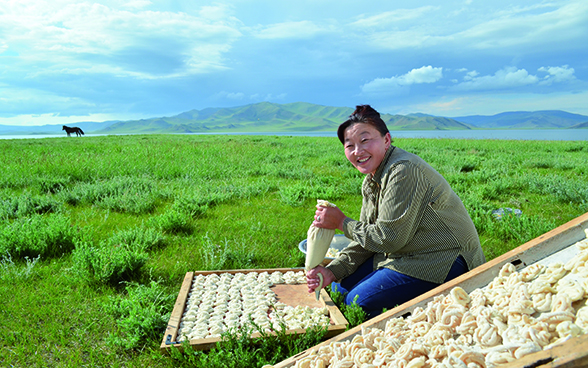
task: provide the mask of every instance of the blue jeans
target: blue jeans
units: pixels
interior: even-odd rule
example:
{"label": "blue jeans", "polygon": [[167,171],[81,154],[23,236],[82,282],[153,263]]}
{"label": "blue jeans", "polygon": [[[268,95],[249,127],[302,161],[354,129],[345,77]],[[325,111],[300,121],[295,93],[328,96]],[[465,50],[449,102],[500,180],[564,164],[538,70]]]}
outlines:
{"label": "blue jeans", "polygon": [[[357,295],[356,303],[367,313],[369,319],[382,313],[383,308],[391,309],[408,301],[440,285],[440,284],[424,281],[384,267],[373,271],[373,257],[362,264],[354,273],[347,277],[340,283],[333,282],[331,286],[332,290],[344,294],[344,303],[350,306]],[[460,255],[454,263],[445,281],[446,282],[469,271],[464,258]]]}

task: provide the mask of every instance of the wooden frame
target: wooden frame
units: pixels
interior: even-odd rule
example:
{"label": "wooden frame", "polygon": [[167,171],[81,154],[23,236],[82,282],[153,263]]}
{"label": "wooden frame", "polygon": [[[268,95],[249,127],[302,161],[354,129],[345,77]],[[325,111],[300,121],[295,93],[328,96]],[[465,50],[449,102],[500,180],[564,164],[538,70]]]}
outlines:
{"label": "wooden frame", "polygon": [[[305,270],[302,268],[279,268],[277,269],[253,269],[231,270],[223,270],[188,272],[186,273],[168,323],[160,348],[162,352],[167,352],[170,348],[175,347],[182,350],[182,344],[176,341],[181,318],[184,313],[189,293],[191,289],[194,277],[198,275],[204,275],[228,273],[232,274],[243,273],[258,272],[256,273],[266,272],[270,273],[278,271],[285,273],[289,271],[299,272]],[[328,328],[326,336],[328,338],[335,336],[345,331],[348,325],[348,322],[341,312],[330,298],[327,292],[323,289],[321,292],[319,300],[316,306],[327,307],[331,323]],[[307,299],[305,297],[315,298],[315,293],[310,294],[306,292],[306,284],[291,285],[281,284],[275,286],[280,290],[275,290],[279,300],[282,297],[289,300],[286,304],[291,305],[293,300]],[[209,350],[219,342],[222,338],[209,338],[205,339],[198,339],[189,341],[190,346],[197,350]],[[286,333],[301,334],[305,333],[305,329],[286,330]],[[250,336],[254,338],[262,336],[258,333],[255,333]]]}
{"label": "wooden frame", "polygon": [[[588,213],[584,214],[498,257],[455,279],[443,284],[436,288],[422,295],[364,323],[316,346],[287,359],[275,365],[274,368],[285,368],[294,366],[297,361],[309,354],[312,349],[331,344],[331,342],[352,340],[356,335],[361,334],[362,328],[375,328],[384,329],[387,321],[393,318],[410,315],[413,310],[418,307],[426,308],[427,303],[431,301],[438,295],[447,293],[456,286],[460,286],[468,293],[477,288],[484,287],[496,277],[503,265],[510,262],[519,270],[563,249],[585,238],[584,228],[588,228]],[[568,356],[571,348],[577,358],[586,365],[588,353],[585,345],[580,351],[574,349],[578,342],[588,342],[588,337],[577,337],[570,340],[559,347],[557,351],[567,351]],[[532,367],[544,366],[541,359],[545,362],[555,362],[547,352],[543,351],[527,355],[523,361],[541,363],[540,365],[512,363],[507,367],[511,368],[527,366]],[[564,366],[576,367],[575,361]],[[544,365],[551,367],[555,365]]]}

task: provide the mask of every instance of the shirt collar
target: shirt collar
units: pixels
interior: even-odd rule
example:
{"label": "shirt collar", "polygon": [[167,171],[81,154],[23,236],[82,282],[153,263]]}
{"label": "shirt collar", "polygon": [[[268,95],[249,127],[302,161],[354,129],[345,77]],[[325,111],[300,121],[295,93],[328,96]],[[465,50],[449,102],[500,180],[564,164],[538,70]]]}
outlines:
{"label": "shirt collar", "polygon": [[395,148],[395,146],[390,145],[385,155],[377,169],[375,173],[376,174],[369,174],[370,178],[370,180],[380,184],[381,182],[382,173],[386,164],[388,160]]}

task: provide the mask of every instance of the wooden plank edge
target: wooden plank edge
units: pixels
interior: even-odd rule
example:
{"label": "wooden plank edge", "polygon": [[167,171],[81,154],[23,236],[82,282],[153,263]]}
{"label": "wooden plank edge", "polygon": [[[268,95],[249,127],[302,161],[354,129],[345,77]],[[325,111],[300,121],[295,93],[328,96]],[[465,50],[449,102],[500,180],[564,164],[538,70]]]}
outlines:
{"label": "wooden plank edge", "polygon": [[228,273],[230,274],[245,273],[245,274],[254,272],[258,273],[267,272],[269,273],[278,272],[278,271],[284,273],[290,271],[297,272],[304,271],[304,267],[297,267],[293,268],[286,268],[264,269],[244,269],[222,270],[218,270],[196,271],[193,273],[196,275],[202,275],[219,274]]}
{"label": "wooden plank edge", "polygon": [[192,284],[194,272],[187,272],[185,276],[173,309],[160,347],[161,351],[166,352],[168,348],[176,342],[177,334],[182,315],[183,315],[186,303]]}
{"label": "wooden plank edge", "polygon": [[[418,306],[424,306],[436,296],[440,294],[445,294],[458,285],[464,288],[469,293],[478,286],[470,288],[463,287],[464,283],[471,286],[476,282],[471,280],[481,275],[491,273],[497,275],[501,267],[505,264],[519,258],[520,254],[525,252],[539,244],[549,241],[553,241],[562,236],[562,234],[572,229],[583,231],[588,225],[588,212],[536,238],[529,241],[510,251],[483,264],[478,267],[411,300],[363,323],[347,331],[306,350],[275,365],[274,368],[285,368],[293,366],[297,360],[306,356],[314,349],[329,345],[334,342],[352,340],[354,336],[361,332],[362,326],[365,328],[385,328],[385,324],[389,319],[407,315]],[[558,249],[560,250],[570,245],[568,244]]]}
{"label": "wooden plank edge", "polygon": [[582,335],[568,340],[564,343],[555,346],[547,350],[543,350],[523,357],[514,361],[500,366],[500,368],[518,368],[527,367],[540,368],[555,367],[559,368],[570,367],[584,367],[588,366],[588,335]]}
{"label": "wooden plank edge", "polygon": [[331,298],[325,289],[323,288],[320,293],[322,301],[329,311],[329,315],[334,325],[342,325],[346,327],[349,324],[347,320]]}

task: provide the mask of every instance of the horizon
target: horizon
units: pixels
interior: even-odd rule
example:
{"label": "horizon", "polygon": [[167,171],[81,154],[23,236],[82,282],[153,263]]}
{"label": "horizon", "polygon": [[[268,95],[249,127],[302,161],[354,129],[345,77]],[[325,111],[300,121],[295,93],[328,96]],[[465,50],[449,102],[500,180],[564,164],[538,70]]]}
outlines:
{"label": "horizon", "polygon": [[[0,123],[0,126],[27,127],[59,126],[71,124],[90,124],[94,123],[101,124],[112,121],[121,122],[140,120],[143,119],[166,118],[186,112],[194,110],[203,111],[201,110],[210,109],[237,108],[245,106],[257,104],[258,103],[252,103],[252,104],[223,107],[206,107],[202,109],[192,109],[181,112],[177,114],[165,116],[154,116],[137,119],[122,120],[118,119],[113,119],[101,121],[89,121],[89,120],[66,123],[49,123],[38,125],[9,125]],[[588,115],[577,114],[562,110],[536,110],[534,111],[505,111],[490,115],[486,115],[476,114],[453,117],[438,115],[434,115],[418,112],[403,114],[397,114],[406,116],[420,114],[437,117],[441,117],[453,119],[477,116],[480,117],[492,117],[497,115],[513,113],[529,113],[552,112],[560,112],[584,116],[588,118]],[[333,107],[339,108],[342,106],[334,106]]]}
{"label": "horizon", "polygon": [[431,0],[390,2],[382,0],[367,0],[362,3],[333,1],[278,2],[267,0],[220,2],[208,5],[186,1],[154,2],[147,0],[79,2],[72,0],[50,3],[40,0],[3,3],[0,22],[5,25],[0,48],[0,88],[0,125],[25,126],[59,125],[83,122],[127,121],[177,115],[185,111],[242,106],[266,101],[281,104],[307,100],[319,105],[352,108],[360,104],[369,104],[382,113],[405,115],[420,113],[451,118],[476,115],[491,116],[506,112],[558,110],[588,116],[588,68],[584,61],[588,55],[588,2],[581,0],[558,0],[537,2],[532,0],[482,2],[473,0],[439,3]]}

